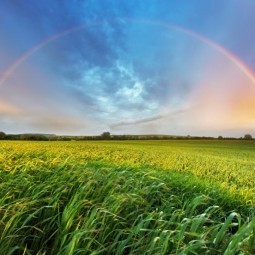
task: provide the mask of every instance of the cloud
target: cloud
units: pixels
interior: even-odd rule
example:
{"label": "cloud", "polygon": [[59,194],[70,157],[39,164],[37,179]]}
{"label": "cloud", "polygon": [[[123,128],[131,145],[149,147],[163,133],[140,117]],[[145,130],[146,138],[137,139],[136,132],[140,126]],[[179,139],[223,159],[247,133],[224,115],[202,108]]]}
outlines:
{"label": "cloud", "polygon": [[58,113],[55,112],[46,114],[45,113],[33,112],[34,113],[24,114],[24,113],[17,115],[0,115],[1,119],[0,123],[2,128],[9,125],[11,130],[18,128],[16,132],[20,133],[23,132],[31,132],[54,133],[58,134],[62,133],[75,134],[81,134],[89,127],[96,125],[90,119],[86,118],[81,118],[81,116],[75,116],[70,114]]}
{"label": "cloud", "polygon": [[35,130],[38,130],[42,132],[51,132],[53,131],[58,133],[61,132],[70,132],[77,133],[81,132],[81,130],[87,127],[88,123],[86,120],[80,118],[76,118],[72,116],[59,116],[50,115],[46,116],[34,116],[26,117],[26,123]]}
{"label": "cloud", "polygon": [[123,127],[131,125],[136,125],[145,123],[154,121],[164,118],[164,116],[160,115],[156,116],[155,116],[147,118],[139,119],[137,120],[123,121],[111,124],[109,127],[112,129],[116,129],[120,127]]}
{"label": "cloud", "polygon": [[179,109],[168,113],[166,114],[161,114],[150,117],[138,119],[132,120],[116,122],[108,126],[112,129],[117,129],[123,127],[129,126],[133,126],[137,125],[144,124],[166,119],[168,120],[178,115],[179,114],[186,112],[188,110],[183,108],[184,109]]}
{"label": "cloud", "polygon": [[0,116],[8,116],[8,115],[12,116],[16,116],[20,114],[21,112],[21,110],[17,107],[14,105],[7,102],[1,101],[0,102]]}

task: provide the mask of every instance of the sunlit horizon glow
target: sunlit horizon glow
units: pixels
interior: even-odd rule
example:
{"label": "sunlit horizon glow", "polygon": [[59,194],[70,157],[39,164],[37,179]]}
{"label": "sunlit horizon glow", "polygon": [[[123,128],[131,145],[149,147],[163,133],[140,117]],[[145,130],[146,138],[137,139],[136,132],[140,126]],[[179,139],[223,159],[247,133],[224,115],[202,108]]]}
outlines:
{"label": "sunlit horizon glow", "polygon": [[[123,8],[112,3],[112,7],[100,22],[97,17],[104,10],[95,2],[88,2],[88,6],[84,6],[84,13],[76,16],[78,6],[70,6],[66,1],[65,8],[59,10],[53,3],[52,7],[60,16],[50,16],[46,26],[44,17],[51,9],[44,4],[34,4],[37,15],[30,13],[23,3],[19,11],[10,3],[3,6],[6,10],[0,30],[0,34],[10,31],[0,45],[3,59],[0,69],[0,129],[8,133],[33,132],[80,135],[93,135],[108,131],[114,134],[157,134],[231,136],[239,137],[248,132],[255,135],[255,76],[253,71],[255,67],[255,52],[246,38],[255,38],[255,32],[246,34],[242,27],[242,22],[234,19],[233,13],[227,13],[230,4],[236,14],[242,14],[241,1],[229,2],[222,4],[218,1],[206,1],[196,9],[202,21],[204,8],[212,8],[207,12],[208,22],[204,25],[192,16],[192,5],[175,2],[162,4],[167,9],[179,10],[179,14],[164,12],[158,4],[151,3],[152,9],[148,15],[145,11],[145,6],[141,5],[138,13],[132,13],[131,3]],[[12,12],[17,21],[27,12],[28,17],[24,22],[24,30],[20,34],[16,27],[6,16],[6,12]],[[215,20],[212,5],[224,5],[225,11]],[[60,24],[60,17],[65,12],[69,13],[73,18]],[[243,22],[243,26],[254,19],[248,12]],[[22,41],[20,47],[13,42],[14,37]],[[39,17],[35,28],[29,24]],[[87,20],[83,20],[83,15],[87,12]],[[219,20],[222,24],[221,30],[217,25]],[[24,50],[25,45],[30,45],[29,50]]]}

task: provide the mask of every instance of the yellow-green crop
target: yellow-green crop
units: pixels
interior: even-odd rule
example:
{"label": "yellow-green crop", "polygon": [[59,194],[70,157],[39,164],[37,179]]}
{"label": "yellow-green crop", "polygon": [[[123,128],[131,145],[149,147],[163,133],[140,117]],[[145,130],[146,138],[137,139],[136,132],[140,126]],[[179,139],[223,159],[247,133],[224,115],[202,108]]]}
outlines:
{"label": "yellow-green crop", "polygon": [[42,142],[0,141],[0,254],[55,254],[185,254],[254,254],[254,224],[255,143],[251,141],[144,141]]}

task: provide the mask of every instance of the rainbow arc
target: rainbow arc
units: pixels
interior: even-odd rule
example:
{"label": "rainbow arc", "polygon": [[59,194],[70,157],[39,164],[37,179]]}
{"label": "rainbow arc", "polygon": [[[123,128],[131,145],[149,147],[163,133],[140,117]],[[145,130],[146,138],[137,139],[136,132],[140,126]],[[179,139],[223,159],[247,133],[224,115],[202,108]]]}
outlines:
{"label": "rainbow arc", "polygon": [[19,66],[25,61],[32,55],[36,52],[50,43],[70,33],[80,30],[85,29],[88,27],[97,26],[106,22],[110,22],[110,23],[123,21],[126,22],[131,22],[136,23],[136,22],[156,25],[163,26],[169,29],[173,29],[183,33],[203,42],[210,46],[219,52],[226,57],[243,72],[250,81],[255,85],[255,75],[251,69],[241,60],[235,55],[222,46],[218,44],[210,39],[194,31],[175,24],[168,23],[160,21],[155,20],[135,19],[125,18],[117,19],[101,21],[96,22],[88,24],[84,24],[72,27],[55,34],[49,37],[33,47],[26,52],[22,55],[10,66],[0,75],[0,86],[4,84],[7,79],[15,70]]}

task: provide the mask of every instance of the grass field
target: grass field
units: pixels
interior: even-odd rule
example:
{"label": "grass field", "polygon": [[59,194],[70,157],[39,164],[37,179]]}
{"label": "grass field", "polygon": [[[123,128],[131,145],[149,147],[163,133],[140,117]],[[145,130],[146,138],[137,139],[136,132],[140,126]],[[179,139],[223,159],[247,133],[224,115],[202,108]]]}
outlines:
{"label": "grass field", "polygon": [[90,254],[222,254],[228,255],[239,254],[255,254],[255,141],[250,141],[200,140],[172,141],[140,141],[42,142],[0,141],[0,254],[49,254],[53,255]]}

